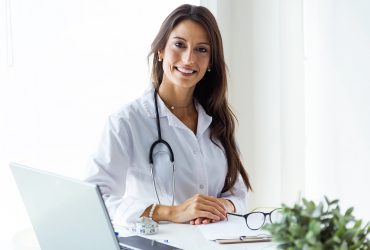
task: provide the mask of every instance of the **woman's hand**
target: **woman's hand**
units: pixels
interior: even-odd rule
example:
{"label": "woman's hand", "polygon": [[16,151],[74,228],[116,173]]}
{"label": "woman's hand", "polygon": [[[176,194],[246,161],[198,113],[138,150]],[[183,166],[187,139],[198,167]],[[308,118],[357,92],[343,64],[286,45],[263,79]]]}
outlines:
{"label": "woman's hand", "polygon": [[[157,205],[154,211],[152,218],[156,221],[170,221],[178,223],[190,222],[190,224],[205,224],[219,221],[227,218],[227,212],[234,212],[235,208],[231,201],[221,198],[215,198],[215,197],[197,194],[180,204],[175,206]],[[151,208],[151,206],[145,209],[145,210],[141,216],[149,216],[149,212]]]}
{"label": "woman's hand", "polygon": [[187,200],[183,203],[176,206],[172,207],[171,217],[171,221],[179,223],[188,222],[192,223],[192,221],[199,222],[199,218],[202,218],[203,220],[216,221],[224,220],[226,217],[227,210],[223,203],[218,199],[214,197],[202,195],[197,193],[196,195]]}
{"label": "woman's hand", "polygon": [[[190,224],[194,225],[207,224],[215,222],[217,222],[216,220],[212,220],[208,218],[204,218],[200,217],[190,221]],[[217,198],[223,205],[226,208],[227,212],[235,212],[235,208],[232,202],[229,200],[222,198]]]}

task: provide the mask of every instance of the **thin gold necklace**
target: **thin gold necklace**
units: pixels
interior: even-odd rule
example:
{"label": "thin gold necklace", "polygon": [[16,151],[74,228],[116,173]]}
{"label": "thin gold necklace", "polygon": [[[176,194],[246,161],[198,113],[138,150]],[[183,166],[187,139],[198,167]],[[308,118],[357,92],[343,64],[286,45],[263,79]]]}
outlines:
{"label": "thin gold necklace", "polygon": [[191,103],[185,106],[173,106],[173,105],[168,107],[171,109],[172,110],[178,109],[182,109],[187,108],[194,104],[193,101]]}

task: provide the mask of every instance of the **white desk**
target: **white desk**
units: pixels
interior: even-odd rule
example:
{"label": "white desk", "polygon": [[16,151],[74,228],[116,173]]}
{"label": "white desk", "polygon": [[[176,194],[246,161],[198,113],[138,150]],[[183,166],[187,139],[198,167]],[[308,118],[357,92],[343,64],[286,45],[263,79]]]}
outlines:
{"label": "white desk", "polygon": [[[240,249],[257,250],[266,249],[273,250],[277,249],[275,244],[269,242],[265,243],[249,243],[227,244],[219,244],[205,239],[202,234],[196,226],[188,224],[177,224],[171,223],[167,224],[160,224],[158,233],[154,235],[145,236],[162,242],[167,239],[169,244],[179,248],[196,250],[197,249],[203,250],[228,249],[236,250]],[[122,234],[126,234],[127,237],[130,232],[124,231],[118,231]]]}
{"label": "white desk", "polygon": [[[264,249],[273,250],[277,250],[276,245],[272,243],[249,243],[227,244],[220,244],[206,240],[196,226],[188,224],[160,224],[158,233],[154,235],[148,236],[148,238],[155,239],[161,242],[168,239],[168,244],[184,249],[199,250],[222,249],[239,250],[237,249],[258,250]],[[5,250],[39,250],[38,244],[32,229],[28,229],[17,233],[11,241],[7,242],[0,242],[0,249]],[[129,232],[119,230],[120,236],[130,236]]]}

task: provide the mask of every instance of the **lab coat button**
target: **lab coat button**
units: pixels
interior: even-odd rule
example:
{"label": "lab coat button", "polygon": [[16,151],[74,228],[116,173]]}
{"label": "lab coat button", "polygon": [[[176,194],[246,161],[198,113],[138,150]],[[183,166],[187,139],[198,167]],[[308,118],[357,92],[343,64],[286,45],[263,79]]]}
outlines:
{"label": "lab coat button", "polygon": [[201,188],[199,189],[203,189],[204,187],[204,185],[202,183],[199,187]]}

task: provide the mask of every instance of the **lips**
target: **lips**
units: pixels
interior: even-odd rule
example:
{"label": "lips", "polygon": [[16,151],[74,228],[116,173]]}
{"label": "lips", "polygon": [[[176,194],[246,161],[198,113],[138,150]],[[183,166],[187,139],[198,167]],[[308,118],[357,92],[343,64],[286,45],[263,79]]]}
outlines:
{"label": "lips", "polygon": [[188,74],[188,75],[196,73],[197,71],[194,70],[189,68],[179,67],[175,67],[176,70],[184,74]]}

